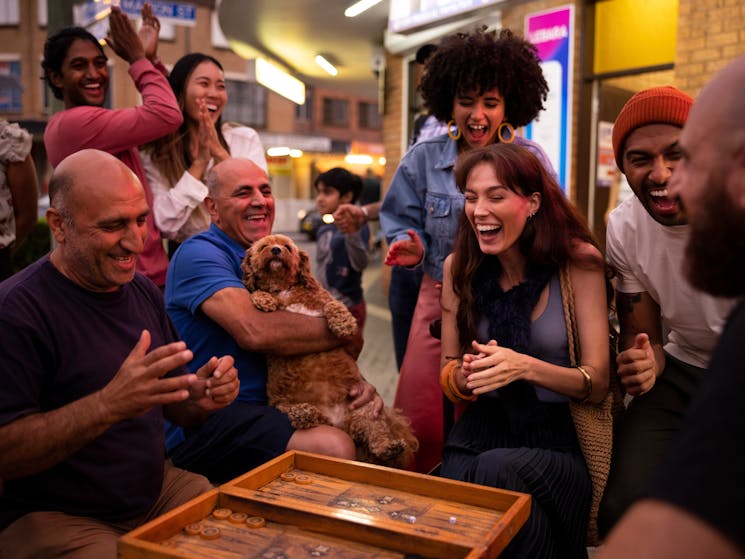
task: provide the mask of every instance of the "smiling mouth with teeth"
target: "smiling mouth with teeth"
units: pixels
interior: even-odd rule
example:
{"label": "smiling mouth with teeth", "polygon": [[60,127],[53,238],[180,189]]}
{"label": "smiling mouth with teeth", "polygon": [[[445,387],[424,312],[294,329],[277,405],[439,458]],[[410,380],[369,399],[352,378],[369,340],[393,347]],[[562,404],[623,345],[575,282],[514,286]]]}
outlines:
{"label": "smiling mouth with teeth", "polygon": [[477,229],[480,233],[496,231],[501,230],[501,226],[495,225],[477,225]]}

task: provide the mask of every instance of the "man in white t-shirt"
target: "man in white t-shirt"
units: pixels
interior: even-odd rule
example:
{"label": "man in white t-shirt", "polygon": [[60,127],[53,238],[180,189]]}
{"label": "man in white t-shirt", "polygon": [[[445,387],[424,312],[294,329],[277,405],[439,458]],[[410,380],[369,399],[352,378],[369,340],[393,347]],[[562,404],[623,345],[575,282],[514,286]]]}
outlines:
{"label": "man in white t-shirt", "polygon": [[678,430],[705,372],[711,353],[733,304],[732,300],[718,299],[693,288],[681,271],[688,234],[687,219],[677,199],[668,194],[668,183],[681,156],[678,141],[694,99],[674,87],[656,87],[636,93],[623,107],[614,126],[612,138],[616,162],[626,177],[635,195],[621,204],[610,214],[606,242],[607,260],[616,272],[616,306],[621,332],[618,360],[619,378],[627,393],[634,397],[620,424],[615,443],[611,472],[598,519],[600,530],[606,533],[639,495]]}

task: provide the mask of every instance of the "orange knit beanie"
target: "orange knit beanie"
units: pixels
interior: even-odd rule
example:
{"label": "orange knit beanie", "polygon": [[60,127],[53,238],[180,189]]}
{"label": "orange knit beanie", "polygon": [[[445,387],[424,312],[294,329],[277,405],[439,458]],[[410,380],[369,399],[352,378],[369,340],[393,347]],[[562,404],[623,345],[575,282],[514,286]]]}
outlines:
{"label": "orange knit beanie", "polygon": [[617,165],[622,171],[623,153],[624,143],[629,134],[638,127],[651,124],[671,124],[682,128],[687,119],[691,107],[694,101],[689,95],[672,86],[664,86],[647,89],[637,93],[629,99],[620,112],[613,127],[612,136],[613,149]]}

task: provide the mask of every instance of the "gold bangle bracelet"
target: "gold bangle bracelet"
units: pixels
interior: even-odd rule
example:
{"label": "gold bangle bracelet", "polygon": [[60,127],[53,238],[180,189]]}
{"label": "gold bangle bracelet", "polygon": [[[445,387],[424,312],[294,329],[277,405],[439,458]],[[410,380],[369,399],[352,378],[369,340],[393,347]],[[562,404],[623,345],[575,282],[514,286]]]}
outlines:
{"label": "gold bangle bracelet", "polygon": [[575,367],[582,375],[584,379],[585,389],[585,393],[583,399],[577,400],[581,403],[584,403],[588,401],[591,395],[592,391],[592,378],[584,366],[576,366]]}

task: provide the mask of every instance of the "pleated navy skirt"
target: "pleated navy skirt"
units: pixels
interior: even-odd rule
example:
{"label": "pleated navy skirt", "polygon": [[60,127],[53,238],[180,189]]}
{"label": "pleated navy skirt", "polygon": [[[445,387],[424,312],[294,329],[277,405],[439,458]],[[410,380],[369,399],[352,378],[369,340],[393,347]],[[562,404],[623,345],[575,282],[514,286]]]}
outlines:
{"label": "pleated navy skirt", "polygon": [[587,522],[591,496],[591,482],[577,439],[567,403],[539,403],[537,411],[527,420],[515,421],[499,397],[486,395],[471,403],[454,426],[445,443],[441,473],[443,477],[499,488],[528,493],[532,497],[530,518],[499,558],[571,559],[587,557],[586,544]]}

